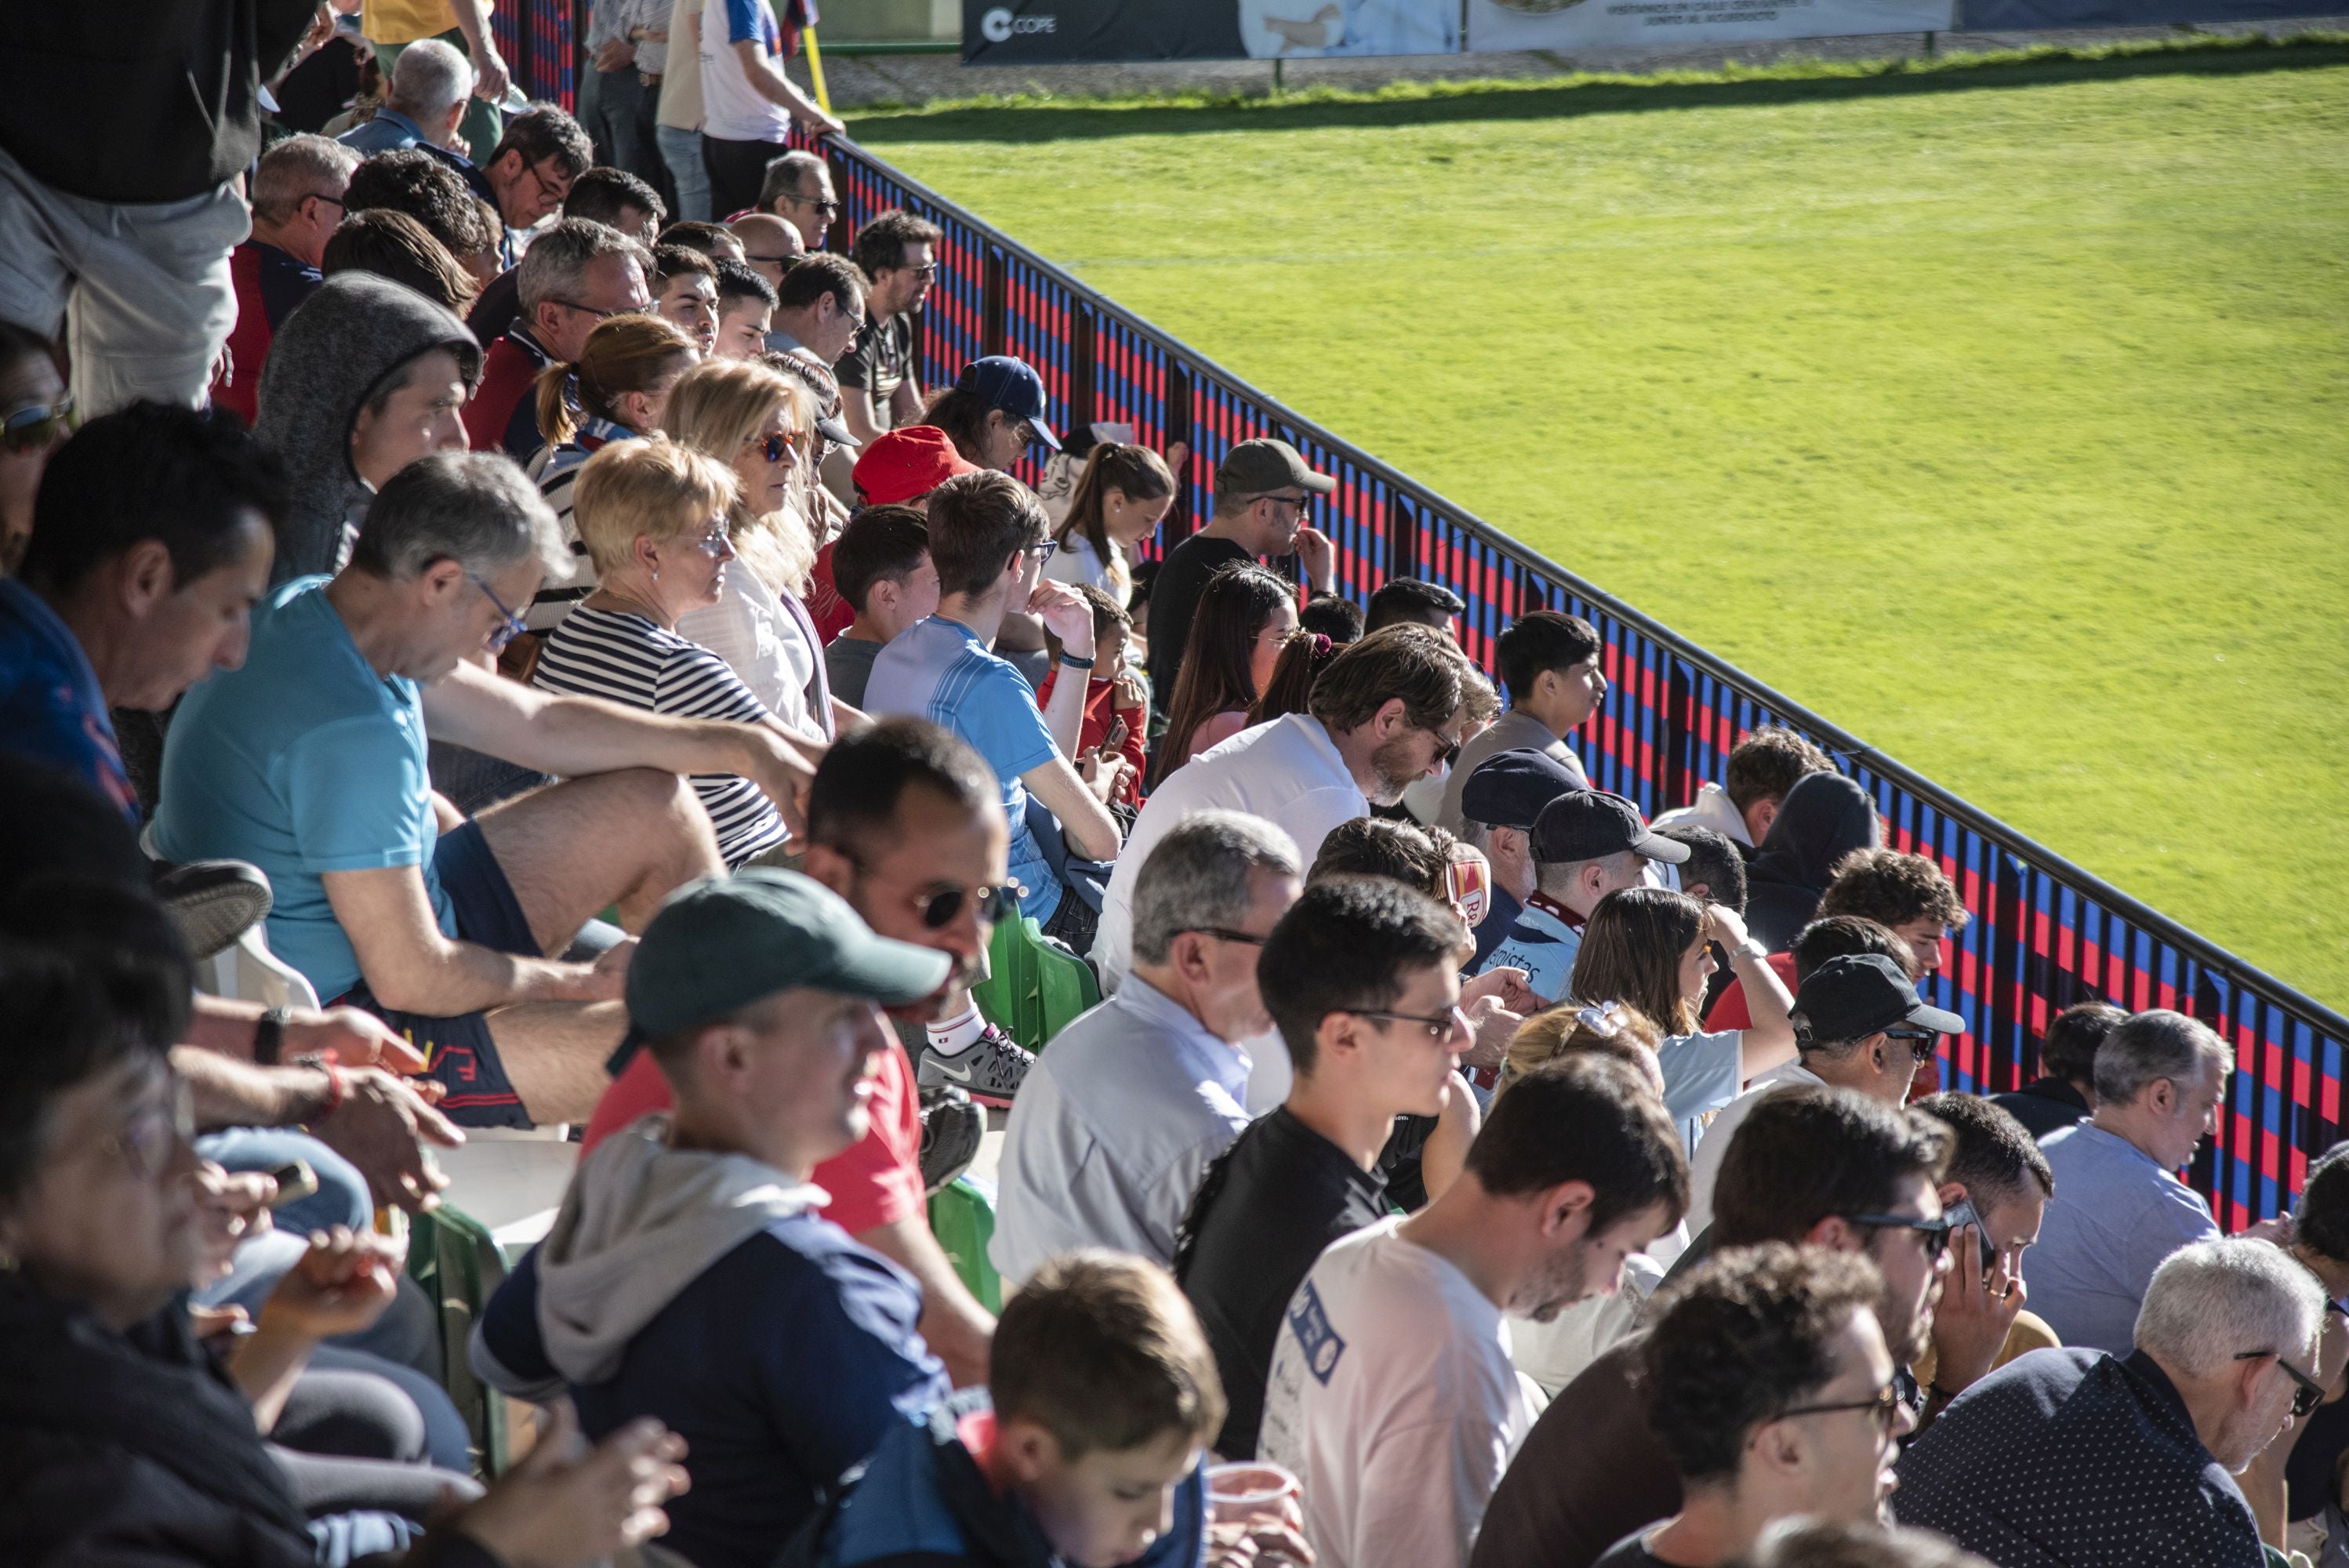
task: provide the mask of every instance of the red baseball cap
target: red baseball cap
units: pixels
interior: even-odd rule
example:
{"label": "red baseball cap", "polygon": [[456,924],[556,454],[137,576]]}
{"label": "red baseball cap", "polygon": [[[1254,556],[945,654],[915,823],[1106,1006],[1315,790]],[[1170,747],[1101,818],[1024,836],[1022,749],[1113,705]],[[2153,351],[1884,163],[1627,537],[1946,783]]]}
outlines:
{"label": "red baseball cap", "polygon": [[916,426],[886,432],[866,446],[853,466],[852,483],[869,505],[905,503],[926,494],[951,477],[980,471],[978,466],[961,458],[945,431],[933,426]]}

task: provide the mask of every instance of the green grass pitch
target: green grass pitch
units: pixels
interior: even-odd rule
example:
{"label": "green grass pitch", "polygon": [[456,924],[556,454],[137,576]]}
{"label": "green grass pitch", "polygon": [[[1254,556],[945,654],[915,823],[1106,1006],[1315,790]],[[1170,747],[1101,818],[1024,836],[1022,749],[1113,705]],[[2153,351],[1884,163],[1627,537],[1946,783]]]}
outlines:
{"label": "green grass pitch", "polygon": [[1293,406],[2148,903],[2333,1005],[2349,1004],[2349,944],[2336,903],[2349,878],[2349,44],[2339,40],[1866,72],[1835,67],[1244,102],[984,105],[859,118],[852,131],[877,152]]}

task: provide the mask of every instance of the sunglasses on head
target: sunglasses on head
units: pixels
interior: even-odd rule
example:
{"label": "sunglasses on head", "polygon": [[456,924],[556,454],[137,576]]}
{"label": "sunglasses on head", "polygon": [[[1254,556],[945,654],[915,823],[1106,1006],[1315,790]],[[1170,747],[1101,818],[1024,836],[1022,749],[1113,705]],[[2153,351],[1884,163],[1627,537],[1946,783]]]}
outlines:
{"label": "sunglasses on head", "polygon": [[70,433],[79,422],[73,398],[67,393],[53,404],[28,404],[11,410],[0,418],[0,447],[14,454],[44,449]]}

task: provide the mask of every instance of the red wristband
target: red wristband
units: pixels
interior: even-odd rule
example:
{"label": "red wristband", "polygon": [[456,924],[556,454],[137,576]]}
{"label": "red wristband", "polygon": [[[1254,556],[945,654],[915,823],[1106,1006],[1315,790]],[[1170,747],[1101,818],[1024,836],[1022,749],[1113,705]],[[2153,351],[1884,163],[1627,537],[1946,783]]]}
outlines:
{"label": "red wristband", "polygon": [[322,1121],[328,1119],[344,1104],[347,1095],[347,1082],[330,1052],[297,1058],[295,1065],[313,1067],[326,1074],[327,1088],[323,1101],[309,1119],[315,1121]]}

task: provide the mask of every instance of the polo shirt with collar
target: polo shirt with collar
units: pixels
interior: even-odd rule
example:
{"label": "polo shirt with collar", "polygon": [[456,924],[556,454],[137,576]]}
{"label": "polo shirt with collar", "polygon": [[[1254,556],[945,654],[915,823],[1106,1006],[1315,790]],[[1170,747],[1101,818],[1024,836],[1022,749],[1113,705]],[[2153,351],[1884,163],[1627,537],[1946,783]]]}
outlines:
{"label": "polo shirt with collar", "polygon": [[1173,772],[1152,792],[1126,838],[1110,881],[1092,954],[1105,991],[1114,991],[1131,963],[1131,914],[1135,879],[1152,849],[1184,816],[1195,810],[1221,808],[1252,814],[1282,828],[1294,841],[1301,865],[1309,867],[1327,834],[1342,822],[1369,815],[1369,803],[1326,727],[1310,715],[1297,713],[1243,730]]}
{"label": "polo shirt with collar", "polygon": [[1014,1101],[1000,1157],[996,1223],[988,1258],[1007,1280],[1024,1281],[1050,1258],[1076,1246],[1104,1246],[1171,1264],[1176,1231],[1205,1171],[1249,1122],[1243,1103],[1251,1062],[1244,1050],[1209,1033],[1187,1009],[1139,976],[1130,975],[1116,995],[1070,1024],[1039,1057]]}
{"label": "polo shirt with collar", "polygon": [[1536,892],[1526,902],[1506,937],[1494,946],[1478,974],[1508,965],[1525,970],[1530,989],[1547,1004],[1555,1004],[1569,994],[1571,976],[1582,938],[1584,918],[1547,895]]}
{"label": "polo shirt with collar", "polygon": [[[2150,1356],[2137,1351],[2119,1357],[2069,1346],[2036,1350],[1994,1370],[1962,1392],[1908,1447],[1897,1467],[1901,1484],[1892,1501],[1900,1522],[1931,1529],[2005,1568],[2259,1568],[2265,1559],[2254,1517],[2237,1482],[2205,1448],[2176,1386]],[[2033,1311],[2038,1311],[2037,1251],[2033,1248]]]}
{"label": "polo shirt with collar", "polygon": [[2153,1274],[2164,1259],[2181,1247],[2221,1234],[2204,1199],[2137,1146],[2089,1121],[2049,1135],[2039,1143],[2054,1176],[2054,1197],[2048,1202],[2038,1243],[2030,1251],[2027,1274],[2031,1309],[2046,1321],[2066,1346],[2087,1346],[2125,1356],[2133,1346],[2135,1320]]}

